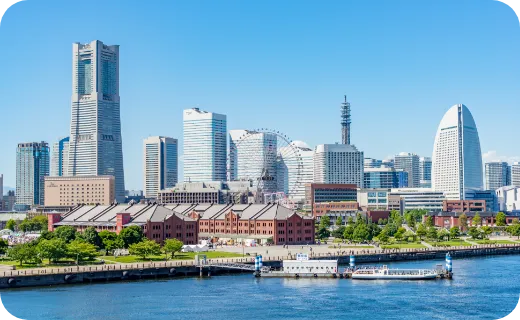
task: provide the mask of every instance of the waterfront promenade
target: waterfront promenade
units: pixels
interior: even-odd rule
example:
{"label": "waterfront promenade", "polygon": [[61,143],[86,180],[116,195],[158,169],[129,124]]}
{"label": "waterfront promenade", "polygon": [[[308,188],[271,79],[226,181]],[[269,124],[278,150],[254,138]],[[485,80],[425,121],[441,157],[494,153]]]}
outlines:
{"label": "waterfront promenade", "polygon": [[[208,259],[205,264],[213,266],[198,265],[195,260],[190,260],[155,262],[124,263],[104,265],[90,265],[53,268],[38,268],[0,271],[0,288],[86,282],[109,280],[137,279],[170,276],[186,276],[202,274],[202,270],[216,273],[230,271],[223,268],[215,268],[215,265],[231,263],[244,264],[254,264],[254,256],[247,257]],[[348,263],[350,255],[355,255],[357,263],[379,263],[397,261],[406,261],[436,259],[443,259],[448,251],[454,259],[477,256],[494,255],[520,254],[520,244],[500,244],[498,245],[487,245],[440,248],[404,249],[351,249],[325,253],[312,253],[311,259],[337,259],[344,264]],[[281,261],[293,259],[298,251],[295,247],[291,255],[265,255],[262,260],[266,266],[280,267]]]}

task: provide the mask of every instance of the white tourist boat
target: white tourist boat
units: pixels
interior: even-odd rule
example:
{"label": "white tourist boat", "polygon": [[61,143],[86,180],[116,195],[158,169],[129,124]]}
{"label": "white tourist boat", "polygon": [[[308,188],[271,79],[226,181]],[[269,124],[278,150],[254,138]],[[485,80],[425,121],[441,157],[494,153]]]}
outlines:
{"label": "white tourist boat", "polygon": [[351,279],[374,280],[382,279],[385,280],[425,280],[436,279],[439,275],[438,270],[428,269],[390,269],[386,266],[380,267],[382,268],[376,267],[371,268],[369,267],[356,269],[351,275]]}

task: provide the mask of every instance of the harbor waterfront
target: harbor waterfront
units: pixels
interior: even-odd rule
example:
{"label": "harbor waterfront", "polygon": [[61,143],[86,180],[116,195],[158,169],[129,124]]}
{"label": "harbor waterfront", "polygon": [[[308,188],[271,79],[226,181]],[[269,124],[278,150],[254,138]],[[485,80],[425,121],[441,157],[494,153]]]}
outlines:
{"label": "harbor waterfront", "polygon": [[[138,281],[114,283],[97,283],[88,286],[89,290],[83,285],[76,285],[0,290],[3,305],[15,316],[24,319],[62,319],[66,318],[95,319],[243,319],[255,316],[272,319],[285,319],[289,318],[310,319],[372,319],[499,319],[510,313],[517,304],[520,284],[510,278],[520,267],[520,258],[512,256],[492,256],[454,260],[453,268],[455,277],[448,281],[392,281],[378,280],[372,281],[332,279],[256,278],[249,274],[230,275],[215,277],[194,277],[165,279],[157,281]],[[444,264],[444,259],[435,260],[387,263],[391,268],[430,268],[436,264]]]}
{"label": "harbor waterfront", "polygon": [[[0,272],[0,288],[9,288],[66,284],[89,283],[104,281],[133,280],[152,278],[198,275],[203,278],[205,271],[209,277],[213,274],[231,271],[244,271],[251,272],[255,271],[255,258],[251,257],[237,258],[206,259],[202,262],[195,260],[106,265],[98,266],[79,266],[59,268],[44,268],[6,271]],[[390,250],[383,252],[379,249],[371,250],[362,250],[357,252],[357,263],[379,263],[412,260],[433,260],[444,259],[449,252],[453,259],[491,255],[515,255],[520,253],[520,244],[513,245],[489,245],[443,249],[428,248],[424,249],[412,249]],[[351,254],[344,250],[343,255],[321,254],[312,255],[311,259],[333,258],[344,264],[351,262]],[[292,256],[265,257],[263,261],[264,266],[280,268],[283,260],[290,260],[296,257]]]}

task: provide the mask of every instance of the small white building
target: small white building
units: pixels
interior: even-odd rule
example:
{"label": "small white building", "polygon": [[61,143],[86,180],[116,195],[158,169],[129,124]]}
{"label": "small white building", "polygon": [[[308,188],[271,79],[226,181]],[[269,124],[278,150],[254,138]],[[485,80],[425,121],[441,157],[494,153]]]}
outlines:
{"label": "small white building", "polygon": [[333,274],[338,272],[338,260],[283,260],[283,273],[294,274],[306,273],[317,274]]}
{"label": "small white building", "polygon": [[507,212],[509,213],[520,212],[520,186],[507,186],[499,188],[494,192],[496,192],[497,200],[499,208],[499,211]]}

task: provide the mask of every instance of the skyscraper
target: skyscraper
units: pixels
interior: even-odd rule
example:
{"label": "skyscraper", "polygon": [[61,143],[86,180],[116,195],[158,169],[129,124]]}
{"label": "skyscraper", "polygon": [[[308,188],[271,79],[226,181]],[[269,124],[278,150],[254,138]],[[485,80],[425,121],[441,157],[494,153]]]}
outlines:
{"label": "skyscraper", "polygon": [[69,150],[69,176],[87,176],[110,175],[115,177],[115,196],[118,202],[124,202],[125,198],[124,193],[125,189],[120,114],[119,79],[119,45],[108,46],[96,40],[86,44],[73,43],[73,85],[71,123]]}
{"label": "skyscraper", "polygon": [[189,182],[218,181],[226,181],[227,135],[227,123],[226,116],[220,114],[202,111],[197,108],[183,110],[183,120],[184,152],[183,156],[184,172],[184,181]]}
{"label": "skyscraper", "polygon": [[395,169],[401,169],[408,172],[408,187],[415,188],[420,187],[420,173],[419,156],[415,154],[403,152],[395,156],[395,163],[394,165]]}
{"label": "skyscraper", "polygon": [[514,162],[511,166],[511,185],[516,186],[520,186],[520,162]]}
{"label": "skyscraper", "polygon": [[419,167],[420,187],[423,188],[431,188],[431,175],[432,161],[430,157],[421,157],[419,160]]}
{"label": "skyscraper", "polygon": [[69,176],[68,172],[69,168],[68,164],[69,158],[69,136],[61,139],[57,142],[53,144],[51,161],[51,165],[50,176]]}
{"label": "skyscraper", "polygon": [[230,180],[235,180],[244,181],[248,180],[252,181],[254,187],[258,187],[261,180],[261,186],[263,192],[276,192],[278,188],[277,165],[277,137],[275,134],[245,130],[229,130],[230,142]]}
{"label": "skyscraper", "polygon": [[507,186],[509,182],[508,173],[508,162],[495,161],[491,162],[485,163],[485,190],[495,190],[503,186]]}
{"label": "skyscraper", "polygon": [[177,139],[166,137],[156,136],[144,139],[144,157],[143,161],[144,167],[144,189],[145,197],[157,199],[158,191],[174,187],[178,180],[178,146]]}
{"label": "skyscraper", "polygon": [[358,150],[354,145],[342,144],[325,144],[323,145],[318,145],[315,150],[314,161],[314,183],[337,184],[356,184],[359,188],[363,188],[364,182],[364,156],[363,152]]}
{"label": "skyscraper", "polygon": [[375,159],[371,158],[365,158],[364,161],[364,168],[380,168],[382,165],[382,160]]}
{"label": "skyscraper", "polygon": [[33,142],[29,143],[22,143],[18,144],[17,152],[16,171],[16,204],[30,206],[44,204],[44,177],[49,175],[49,148],[47,142]]}
{"label": "skyscraper", "polygon": [[435,139],[433,151],[432,164],[432,186],[435,191],[440,191],[445,192],[448,199],[453,200],[461,200],[465,199],[465,190],[471,188],[481,190],[483,183],[482,157],[477,127],[469,109],[464,105],[461,104],[453,106],[446,112],[439,125]]}
{"label": "skyscraper", "polygon": [[408,186],[408,172],[401,169],[389,168],[364,168],[364,188],[384,188],[388,189],[395,188],[404,188]]}

